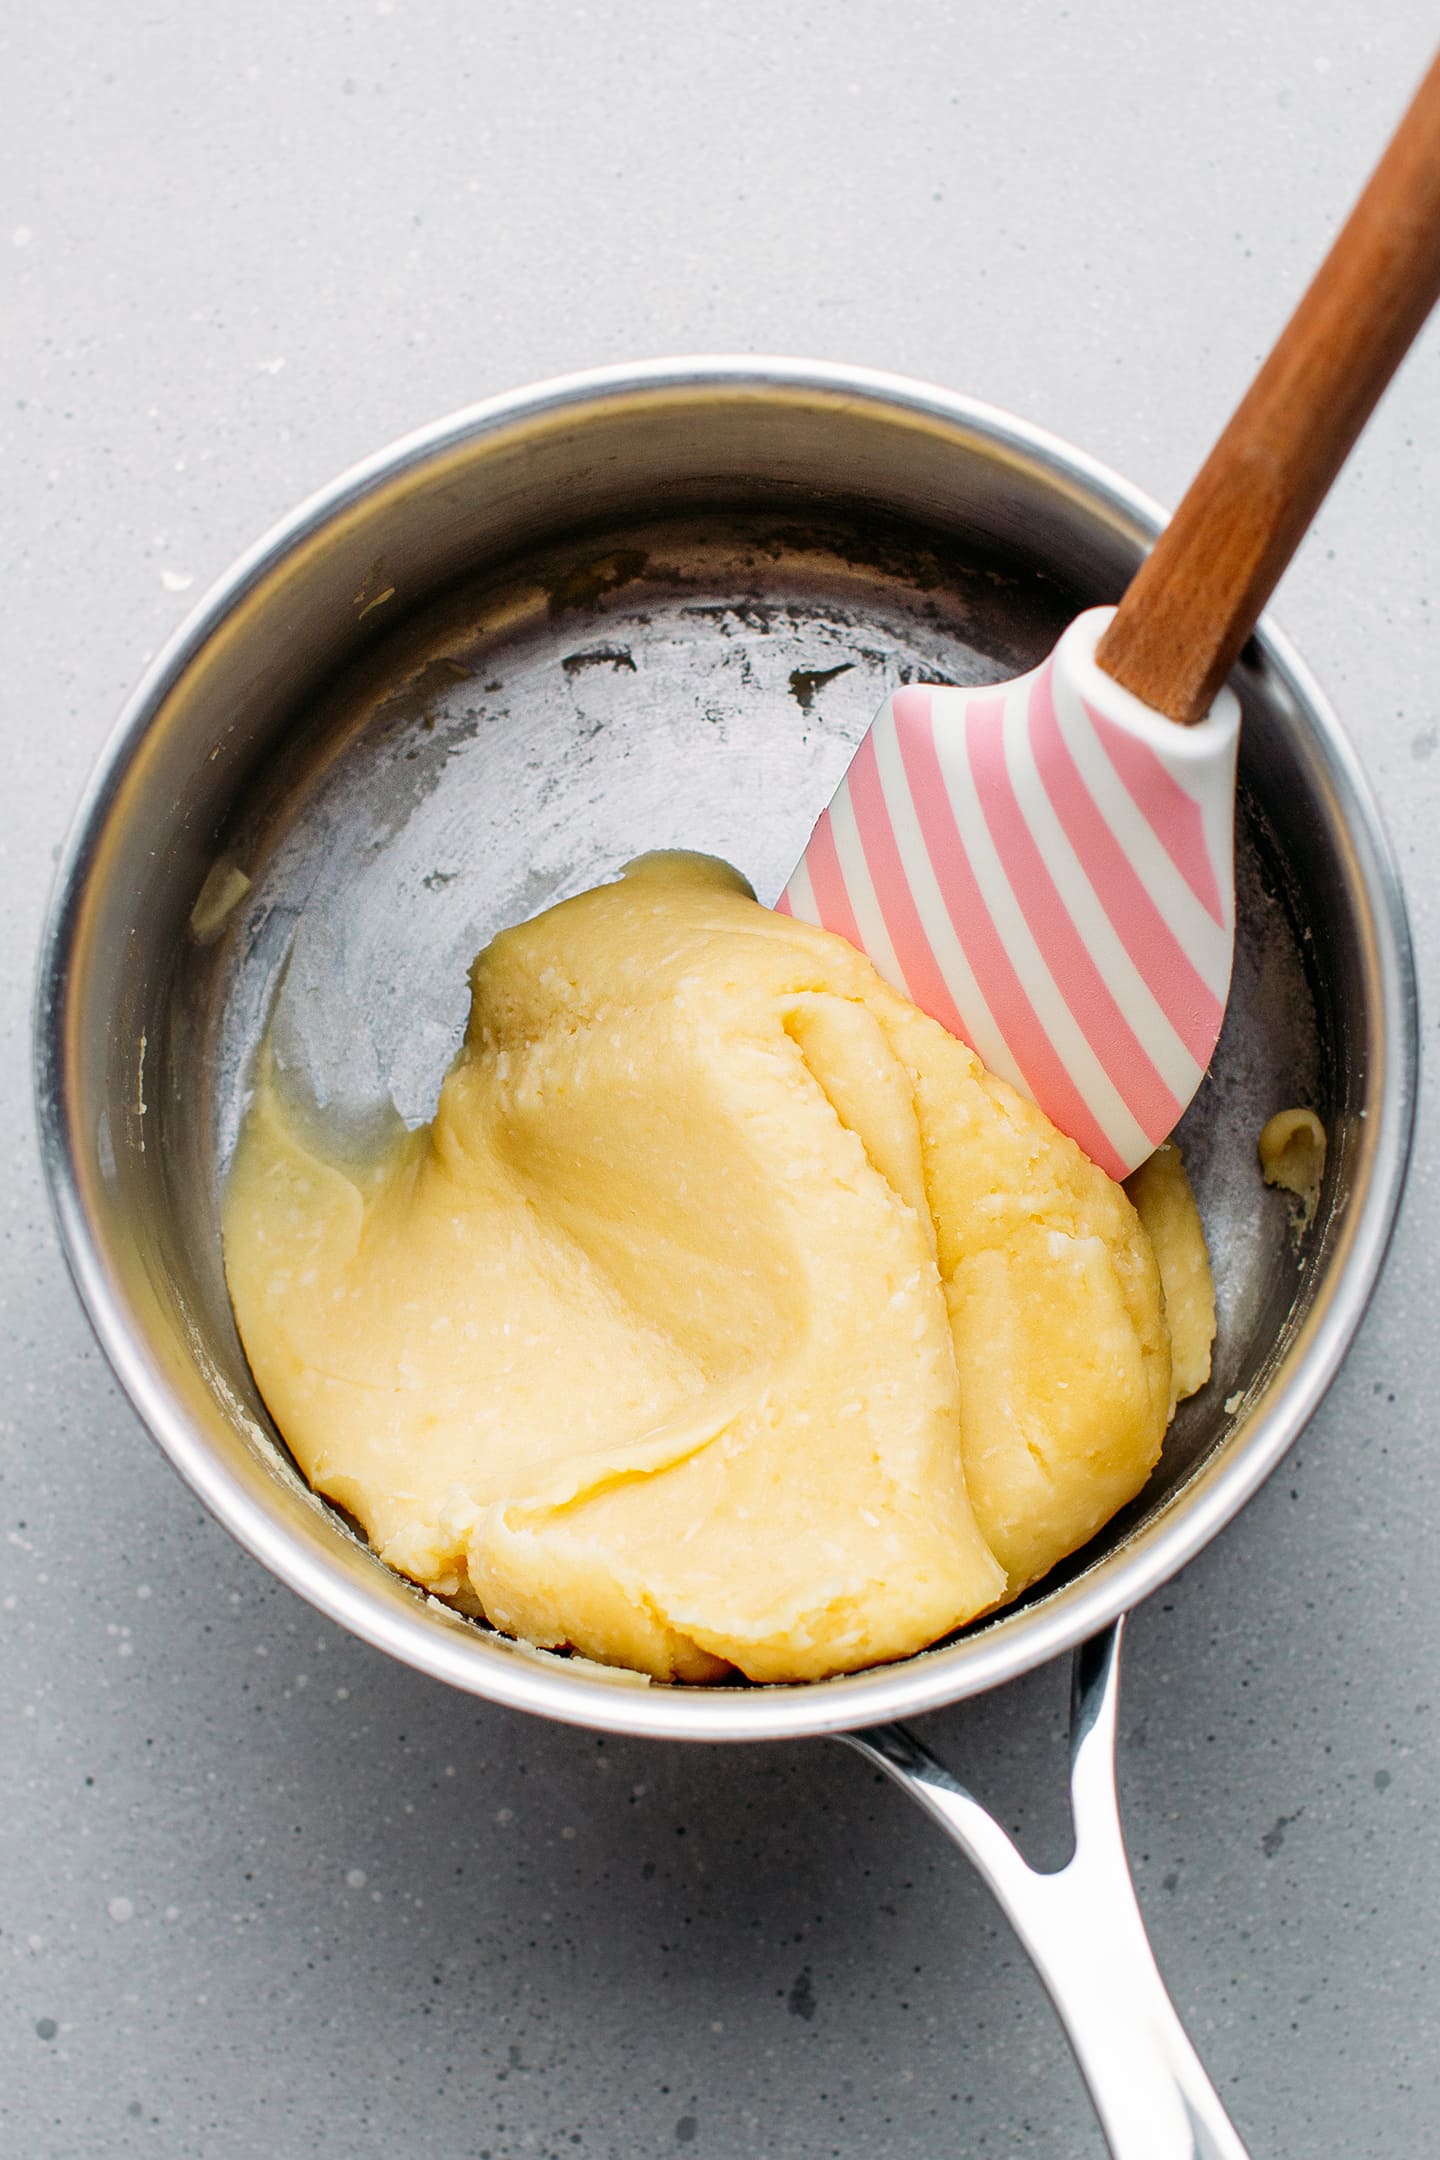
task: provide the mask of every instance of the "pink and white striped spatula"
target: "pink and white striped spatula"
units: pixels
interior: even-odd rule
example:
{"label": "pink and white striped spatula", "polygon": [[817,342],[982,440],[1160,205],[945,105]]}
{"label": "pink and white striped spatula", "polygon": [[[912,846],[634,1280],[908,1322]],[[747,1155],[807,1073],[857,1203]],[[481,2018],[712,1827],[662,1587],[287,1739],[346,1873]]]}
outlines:
{"label": "pink and white striped spatula", "polygon": [[1171,1132],[1203,1078],[1223,1021],[1234,939],[1232,830],[1239,704],[1224,680],[1389,378],[1440,295],[1440,58],[1435,62],[1324,264],[1186,496],[1117,607],[1082,614],[1041,666],[1016,682],[983,688],[905,687],[886,700],[777,905],[851,940],[892,984],[973,1047],[1117,1179],[1137,1167]]}
{"label": "pink and white striped spatula", "polygon": [[865,952],[885,978],[976,1050],[987,1067],[1031,1097],[1113,1177],[1122,1178],[1168,1136],[1201,1081],[1219,1032],[1230,975],[1233,935],[1232,816],[1239,705],[1227,689],[1199,727],[1179,729],[1121,687],[1096,664],[1095,645],[1113,609],[1082,614],[1033,674],[995,688],[904,687],[885,701],[779,903],[782,910],[841,934]]}

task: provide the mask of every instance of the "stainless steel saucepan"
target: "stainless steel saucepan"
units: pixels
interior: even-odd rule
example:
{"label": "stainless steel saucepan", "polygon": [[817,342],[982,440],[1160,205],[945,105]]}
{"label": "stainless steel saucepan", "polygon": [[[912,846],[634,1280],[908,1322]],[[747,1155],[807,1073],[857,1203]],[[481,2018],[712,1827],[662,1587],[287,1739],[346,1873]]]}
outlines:
{"label": "stainless steel saucepan", "polygon": [[[99,1338],[137,1410],[197,1495],[274,1574],[365,1640],[455,1687],[580,1725],[699,1741],[840,1735],[908,1789],[976,1861],[1037,1963],[1073,2044],[1113,2151],[1129,2160],[1211,2160],[1243,2151],[1163,1991],[1130,1882],[1115,1803],[1114,1749],[1119,1621],[1232,1517],[1297,1436],[1334,1374],[1377,1278],[1402,1186],[1416,1089],[1416,1014],[1404,904],[1366,785],[1322,697],[1281,638],[1262,630],[1243,664],[1237,975],[1217,1061],[1180,1133],[1215,1258],[1221,1319],[1214,1380],[1179,1414],[1150,1485],[1092,1544],[1012,1608],[903,1663],[816,1685],[649,1687],[518,1647],[449,1612],[388,1571],[297,1475],[266,1417],[236,1338],[222,1273],[217,1205],[255,1047],[271,1012],[327,1114],[363,1128],[392,1102],[412,1121],[427,1114],[463,1024],[467,961],[492,932],[663,844],[728,856],[773,898],[886,688],[903,679],[987,680],[1032,665],[1077,608],[1117,597],[1159,521],[1152,505],[1080,454],[996,410],[894,378],[808,363],[705,359],[576,376],[476,407],[398,444],[306,504],[240,562],[193,614],[136,692],[91,784],[64,856],[40,968],[36,1059],[43,1149],[67,1257]],[[1004,1681],[1073,1648],[1075,1855],[1057,1875],[1033,1874],[1002,1830],[897,1721]],[[1318,1109],[1330,1142],[1321,1206],[1303,1233],[1255,1172],[1255,1136],[1269,1113],[1297,1101]]]}

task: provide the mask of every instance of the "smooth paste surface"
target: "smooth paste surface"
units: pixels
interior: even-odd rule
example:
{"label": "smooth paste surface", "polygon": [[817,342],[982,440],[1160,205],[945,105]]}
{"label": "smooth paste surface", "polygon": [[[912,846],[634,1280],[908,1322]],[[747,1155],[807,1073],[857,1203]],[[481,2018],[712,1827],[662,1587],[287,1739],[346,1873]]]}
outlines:
{"label": "smooth paste surface", "polygon": [[[1176,1311],[1187,1338],[1175,1363],[1155,1247],[1127,1195],[960,1043],[906,1002],[843,940],[759,907],[739,874],[707,858],[643,857],[623,877],[501,935],[474,962],[469,1030],[431,1123],[361,1168],[332,1158],[266,1065],[245,1126],[225,1201],[225,1262],[241,1336],[266,1403],[311,1483],[357,1517],[385,1561],[510,1633],[666,1678],[809,1679],[906,1655],[1015,1594],[1084,1541],[1140,1488],[1159,1453],[1179,1376],[1188,1390],[1208,1373],[1208,1336],[1188,1292]],[[1210,1281],[1194,1205],[1176,1155],[1146,1205],[1165,1256]]]}

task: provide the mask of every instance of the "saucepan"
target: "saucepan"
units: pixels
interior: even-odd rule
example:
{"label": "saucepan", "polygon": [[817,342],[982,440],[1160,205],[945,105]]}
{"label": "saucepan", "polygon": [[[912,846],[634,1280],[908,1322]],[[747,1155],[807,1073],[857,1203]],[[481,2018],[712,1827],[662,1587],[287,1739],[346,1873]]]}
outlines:
{"label": "saucepan", "polygon": [[[1162,1989],[1127,1869],[1115,1800],[1114,1744],[1120,1620],[1216,1534],[1274,1467],[1322,1398],[1375,1286],[1401,1191],[1415,1099],[1417,1028],[1409,939],[1398,881],[1358,764],[1317,688],[1278,633],[1263,626],[1235,672],[1242,708],[1236,981],[1216,1062],[1179,1135],[1212,1243],[1221,1318],[1214,1379],[1178,1416],[1148,1487],[1102,1534],[1017,1604],[904,1663],[807,1686],[660,1687],[506,1641],[393,1575],[296,1473],[250,1379],[225,1295],[217,1207],[257,1045],[272,1018],[330,1117],[427,1116],[464,1022],[467,961],[490,934],[659,846],[701,849],[737,862],[765,900],[777,895],[882,695],[902,680],[998,680],[1035,663],[1078,608],[1116,599],[1160,522],[1155,507],[1109,472],[1037,429],[959,396],[870,372],[799,362],[703,358],[580,375],[481,405],[397,444],[304,505],[233,568],[184,625],[134,696],[94,776],[65,851],[42,955],[37,1018],[38,1099],[45,1160],[68,1262],[103,1347],[147,1426],[198,1495],[257,1558],[331,1618],[420,1671],[510,1706],[609,1731],[700,1741],[838,1735],[910,1790],[976,1861],[1034,1957],[1070,2037],[1113,2151],[1135,2160],[1243,2152]],[[1045,1876],[900,1722],[1016,1676],[1074,1649],[1073,1858]],[[1263,1120],[1293,1103],[1315,1108],[1329,1139],[1323,1191],[1308,1224],[1258,1180],[1254,1143]]]}

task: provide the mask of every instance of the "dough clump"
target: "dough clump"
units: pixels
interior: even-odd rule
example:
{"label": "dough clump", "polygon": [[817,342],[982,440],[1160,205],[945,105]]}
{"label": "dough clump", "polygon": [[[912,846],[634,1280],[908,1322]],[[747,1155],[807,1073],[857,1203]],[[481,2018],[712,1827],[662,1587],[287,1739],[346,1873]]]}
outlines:
{"label": "dough clump", "polygon": [[1208,1263],[1178,1154],[1155,1186],[1154,1236],[1185,1251],[1175,1354],[1155,1245],[1125,1191],[841,939],[760,907],[739,874],[707,858],[666,855],[501,935],[474,962],[469,1030],[431,1122],[361,1167],[345,1163],[288,1104],[267,1062],[242,1135],[224,1206],[225,1264],[245,1352],[279,1429],[312,1484],[355,1516],[387,1563],[507,1633],[670,1680],[810,1680],[908,1655],[1012,1597],[1085,1541],[1146,1482],[1179,1392],[1208,1375]]}
{"label": "dough clump", "polygon": [[1314,1220],[1319,1201],[1327,1151],[1326,1129],[1314,1111],[1307,1108],[1291,1108],[1275,1113],[1265,1124],[1258,1138],[1258,1153],[1265,1183],[1289,1193],[1297,1204],[1294,1211],[1296,1227],[1306,1231]]}

